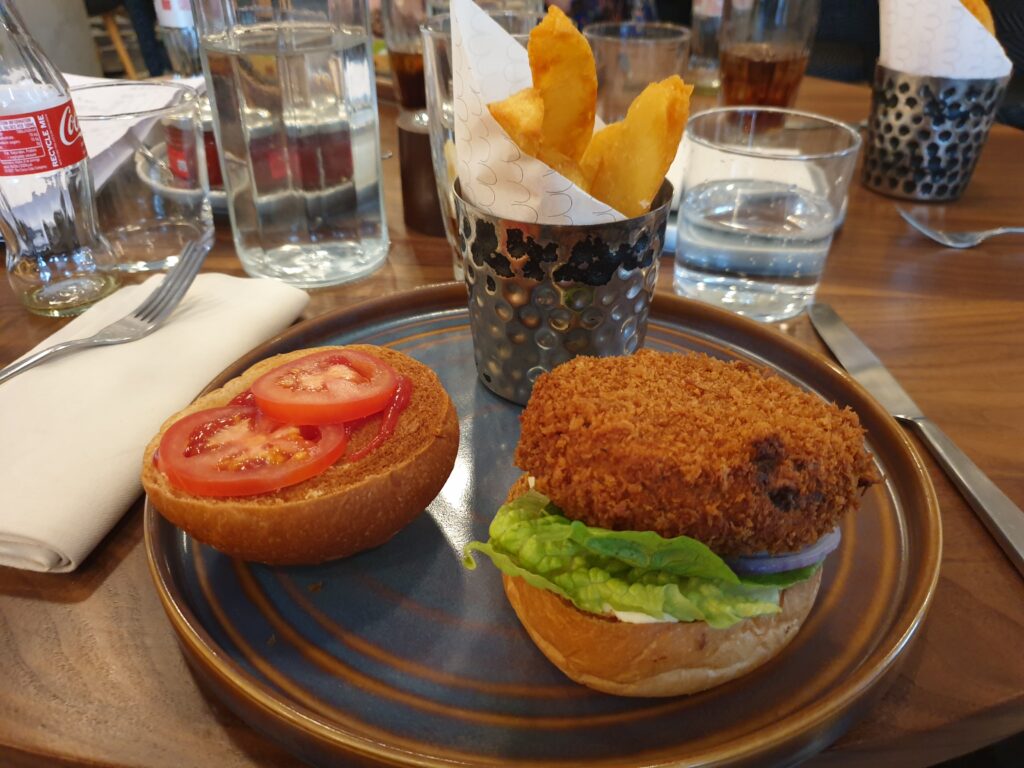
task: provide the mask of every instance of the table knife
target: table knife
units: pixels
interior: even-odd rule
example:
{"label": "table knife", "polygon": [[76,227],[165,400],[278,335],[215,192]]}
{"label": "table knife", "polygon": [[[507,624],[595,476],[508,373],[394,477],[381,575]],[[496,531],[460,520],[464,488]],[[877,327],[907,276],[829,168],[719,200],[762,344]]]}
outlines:
{"label": "table knife", "polygon": [[915,431],[954,483],[1020,573],[1024,576],[1024,513],[927,417],[868,347],[851,331],[829,305],[816,302],[808,310],[812,324],[822,339],[847,372],[859,383],[895,418]]}

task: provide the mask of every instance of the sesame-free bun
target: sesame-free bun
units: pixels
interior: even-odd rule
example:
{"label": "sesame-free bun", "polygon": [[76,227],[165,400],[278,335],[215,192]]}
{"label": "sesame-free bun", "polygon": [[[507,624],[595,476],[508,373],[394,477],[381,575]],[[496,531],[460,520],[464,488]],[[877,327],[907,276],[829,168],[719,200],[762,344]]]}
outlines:
{"label": "sesame-free bun", "polygon": [[[343,458],[315,477],[277,491],[250,496],[219,498],[195,496],[172,486],[153,460],[164,431],[181,417],[203,409],[227,405],[236,396],[246,391],[258,377],[281,364],[331,347],[299,350],[265,359],[168,419],[145,449],[141,480],[151,502],[164,517],[197,539],[231,556],[271,564],[310,564],[346,556],[383,544],[424,510],[442,488],[453,467],[460,438],[455,408],[434,372],[416,360],[388,348],[354,345],[347,348],[376,356],[412,382],[412,398],[399,417],[393,434],[361,460],[350,463]],[[382,416],[369,418],[350,438],[346,453],[356,451],[375,437]]]}
{"label": "sesame-free bun", "polygon": [[[502,576],[505,594],[527,633],[544,655],[570,679],[597,690],[614,695],[645,697],[672,696],[702,691],[741,676],[771,659],[795,637],[815,601],[823,572],[820,568],[811,578],[782,591],[779,613],[745,619],[726,629],[714,629],[705,622],[632,623],[583,611],[561,596],[533,586],[519,577]],[[526,493],[530,488],[528,477],[523,475],[511,486],[506,503]]]}
{"label": "sesame-free bun", "polygon": [[782,591],[780,613],[745,619],[727,629],[714,629],[704,622],[629,623],[579,610],[568,601],[551,592],[530,585],[520,578],[503,575],[504,590],[522,625],[545,656],[572,680],[608,694],[643,697],[671,696],[698,692],[742,676],[771,659],[795,637],[813,605],[821,579],[821,568],[812,578]]}

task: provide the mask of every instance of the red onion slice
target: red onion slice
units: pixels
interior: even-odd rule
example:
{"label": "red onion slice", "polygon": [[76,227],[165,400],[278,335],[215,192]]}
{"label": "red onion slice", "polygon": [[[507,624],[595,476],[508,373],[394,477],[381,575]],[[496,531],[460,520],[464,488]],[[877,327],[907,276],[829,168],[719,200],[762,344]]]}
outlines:
{"label": "red onion slice", "polygon": [[841,533],[838,527],[823,536],[815,543],[795,552],[778,555],[763,554],[725,559],[726,563],[737,573],[762,574],[778,573],[802,568],[819,563],[829,554],[837,548],[841,540]]}

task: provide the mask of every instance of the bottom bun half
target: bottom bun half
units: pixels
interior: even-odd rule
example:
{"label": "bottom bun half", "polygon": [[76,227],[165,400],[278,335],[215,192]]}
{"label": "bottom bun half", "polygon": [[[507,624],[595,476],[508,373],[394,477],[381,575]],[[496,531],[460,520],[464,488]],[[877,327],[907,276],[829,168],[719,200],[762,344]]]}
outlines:
{"label": "bottom bun half", "polygon": [[502,576],[505,592],[520,621],[543,654],[574,681],[603,692],[623,696],[672,696],[702,691],[744,675],[772,658],[792,640],[799,630],[813,605],[821,580],[821,569],[810,579],[782,591],[780,613],[746,619],[726,629],[715,629],[703,622],[628,623],[578,610],[568,601],[548,591],[531,586],[521,578]]}

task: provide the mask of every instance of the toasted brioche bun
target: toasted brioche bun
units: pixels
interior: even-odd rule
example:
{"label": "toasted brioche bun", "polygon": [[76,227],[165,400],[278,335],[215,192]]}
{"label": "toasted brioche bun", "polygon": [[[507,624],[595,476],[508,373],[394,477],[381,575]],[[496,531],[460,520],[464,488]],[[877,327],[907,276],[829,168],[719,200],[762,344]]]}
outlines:
{"label": "toasted brioche bun", "polygon": [[[673,696],[698,692],[740,677],[771,659],[794,638],[810,611],[820,586],[822,568],[813,577],[782,591],[780,613],[746,619],[726,629],[714,629],[704,622],[631,623],[579,610],[563,597],[529,584],[523,579],[502,574],[505,594],[529,636],[546,657],[572,680],[608,694],[643,697]],[[525,475],[513,485],[507,500],[520,496],[529,488]]]}
{"label": "toasted brioche bun", "polygon": [[714,629],[704,622],[629,623],[579,610],[564,598],[526,583],[523,579],[502,575],[505,592],[522,625],[545,656],[574,681],[609,694],[642,697],[670,696],[699,692],[744,675],[776,655],[796,635],[812,606],[821,580],[821,569],[810,579],[782,591],[780,613],[746,619],[726,629]]}
{"label": "toasted brioche bun", "polygon": [[[412,398],[399,417],[393,434],[366,457],[354,463],[341,459],[318,476],[276,491],[252,496],[217,498],[195,496],[172,486],[153,460],[164,431],[179,418],[199,410],[226,405],[261,375],[286,362],[329,348],[299,350],[263,360],[220,388],[198,398],[195,402],[167,420],[145,450],[141,480],[150,500],[162,515],[195,538],[231,556],[271,564],[310,564],[347,556],[382,544],[421,513],[442,488],[453,467],[459,441],[458,419],[452,402],[433,371],[406,355],[386,348],[356,345],[347,348],[375,355],[412,382]],[[346,452],[358,450],[377,434],[381,416],[370,419],[351,436]]]}

